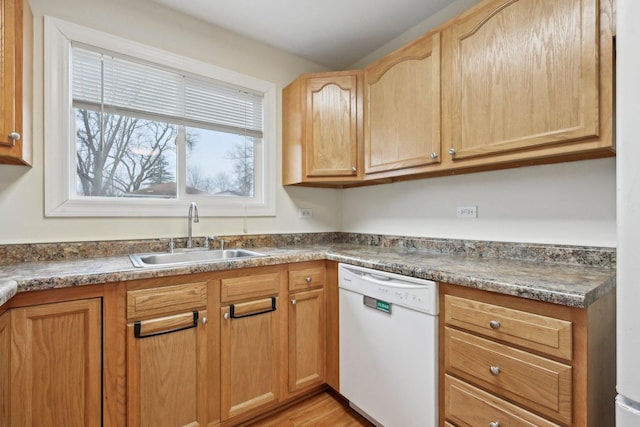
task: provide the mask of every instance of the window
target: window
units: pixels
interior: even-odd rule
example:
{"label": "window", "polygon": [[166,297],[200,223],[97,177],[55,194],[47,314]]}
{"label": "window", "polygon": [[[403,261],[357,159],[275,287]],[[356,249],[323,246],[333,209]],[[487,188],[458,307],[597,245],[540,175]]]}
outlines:
{"label": "window", "polygon": [[47,216],[183,216],[189,203],[196,200],[204,216],[275,215],[275,85],[200,62],[55,19],[45,17],[45,210]]}

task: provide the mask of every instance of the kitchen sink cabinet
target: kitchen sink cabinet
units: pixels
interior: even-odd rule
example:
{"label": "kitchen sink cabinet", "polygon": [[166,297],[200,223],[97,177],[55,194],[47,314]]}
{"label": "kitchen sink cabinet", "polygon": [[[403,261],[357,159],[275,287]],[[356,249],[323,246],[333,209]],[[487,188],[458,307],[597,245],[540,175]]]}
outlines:
{"label": "kitchen sink cabinet", "polygon": [[207,294],[210,283],[204,281],[157,288],[133,290],[127,292],[127,426],[206,426],[208,394],[207,370],[216,368],[209,363],[207,349],[209,323]]}
{"label": "kitchen sink cabinet", "polygon": [[223,305],[220,310],[221,330],[220,350],[221,354],[221,417],[223,422],[232,418],[252,413],[257,415],[260,410],[272,407],[281,400],[282,379],[284,374],[281,364],[283,347],[281,331],[284,319],[279,297],[283,278],[280,267],[256,270],[250,269],[241,274],[222,279],[221,284]]}
{"label": "kitchen sink cabinet", "polygon": [[[426,166],[440,162],[440,33],[434,33],[422,37],[367,67],[364,72],[365,110],[365,173],[370,177],[386,176],[409,173],[406,169]],[[393,174],[387,172],[400,171]]]}
{"label": "kitchen sink cabinet", "polygon": [[[7,399],[11,399],[8,425],[15,426],[48,426],[52,425],[85,427],[102,425],[102,305],[100,297],[9,309],[2,317],[2,346],[5,351],[7,336],[7,323],[10,315],[11,343],[10,361],[2,360],[2,374],[6,374],[7,363],[10,364],[11,377],[9,395],[3,395],[5,409]],[[3,418],[8,419],[5,412]]]}
{"label": "kitchen sink cabinet", "polygon": [[517,420],[525,425],[556,426],[614,426],[613,407],[615,394],[615,294],[612,290],[585,310],[445,284],[440,285],[440,349],[441,355],[440,380],[441,424],[447,422],[459,427],[495,424],[509,425]]}
{"label": "kitchen sink cabinet", "polygon": [[31,111],[32,73],[31,67],[32,57],[32,15],[27,0],[0,0],[0,14],[1,18],[0,33],[1,42],[3,47],[0,52],[0,163],[31,166],[32,161],[31,136],[29,131]]}
{"label": "kitchen sink cabinet", "polygon": [[283,185],[303,184],[330,185],[356,182],[362,178],[362,71],[343,71],[302,75],[283,90]]}
{"label": "kitchen sink cabinet", "polygon": [[492,165],[507,161],[527,160],[558,155],[578,155],[590,152],[612,153],[612,26],[611,0],[563,0],[548,2],[533,0],[487,0],[452,20],[443,31],[442,65],[443,87],[443,147],[448,151],[449,167]]}
{"label": "kitchen sink cabinet", "polygon": [[288,393],[291,395],[308,390],[310,387],[323,385],[325,381],[325,348],[326,336],[324,287],[325,283],[325,271],[324,262],[310,262],[290,265],[289,274],[288,329]]}

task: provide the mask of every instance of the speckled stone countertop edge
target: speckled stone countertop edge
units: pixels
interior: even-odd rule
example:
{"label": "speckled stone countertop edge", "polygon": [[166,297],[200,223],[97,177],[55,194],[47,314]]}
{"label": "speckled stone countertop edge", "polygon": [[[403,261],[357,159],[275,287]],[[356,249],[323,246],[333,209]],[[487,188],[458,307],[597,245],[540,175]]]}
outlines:
{"label": "speckled stone countertop edge", "polygon": [[0,281],[0,307],[4,304],[14,296],[17,294],[18,285],[15,280],[8,280],[4,281]]}
{"label": "speckled stone countertop edge", "polygon": [[543,288],[527,283],[511,283],[498,280],[474,276],[466,276],[451,272],[436,270],[424,270],[419,267],[406,266],[402,268],[392,265],[388,265],[383,262],[370,262],[354,257],[348,257],[339,255],[327,254],[328,260],[376,269],[398,274],[461,286],[523,298],[577,308],[586,308],[610,291],[616,287],[615,273],[613,272],[586,292],[574,292],[562,289]]}
{"label": "speckled stone countertop edge", "polygon": [[585,308],[615,287],[615,269],[500,259],[473,257],[457,254],[443,254],[403,248],[386,248],[346,244],[275,248],[253,248],[259,252],[263,252],[267,257],[240,260],[153,268],[134,268],[128,257],[119,256],[81,260],[17,264],[0,268],[0,289],[8,288],[23,292],[172,276],[327,259],[425,279],[579,308]]}

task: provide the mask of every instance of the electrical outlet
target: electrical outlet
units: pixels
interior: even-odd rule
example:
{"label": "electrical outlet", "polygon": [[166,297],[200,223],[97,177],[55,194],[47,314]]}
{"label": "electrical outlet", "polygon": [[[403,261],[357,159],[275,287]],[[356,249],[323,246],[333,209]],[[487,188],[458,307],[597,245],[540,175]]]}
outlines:
{"label": "electrical outlet", "polygon": [[457,207],[456,211],[457,217],[458,218],[477,218],[477,206],[466,206],[464,207]]}
{"label": "electrical outlet", "polygon": [[298,218],[301,219],[308,219],[313,217],[313,213],[312,209],[308,208],[301,208],[299,209],[298,210]]}

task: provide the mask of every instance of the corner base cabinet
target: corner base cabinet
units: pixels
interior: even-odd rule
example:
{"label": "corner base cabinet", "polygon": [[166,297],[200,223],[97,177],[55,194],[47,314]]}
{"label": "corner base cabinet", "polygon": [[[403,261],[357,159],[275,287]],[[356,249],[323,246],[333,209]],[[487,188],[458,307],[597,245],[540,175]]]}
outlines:
{"label": "corner base cabinet", "polygon": [[442,284],[440,299],[440,350],[441,354],[440,381],[441,424],[459,427],[490,426],[614,427],[615,371],[615,289],[584,309],[564,306],[451,285]]}

